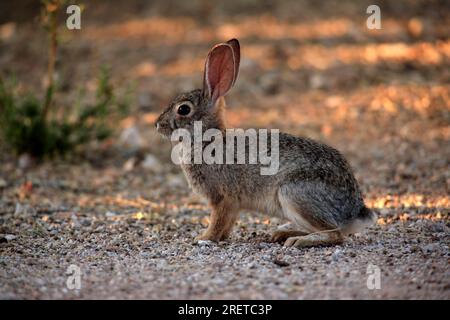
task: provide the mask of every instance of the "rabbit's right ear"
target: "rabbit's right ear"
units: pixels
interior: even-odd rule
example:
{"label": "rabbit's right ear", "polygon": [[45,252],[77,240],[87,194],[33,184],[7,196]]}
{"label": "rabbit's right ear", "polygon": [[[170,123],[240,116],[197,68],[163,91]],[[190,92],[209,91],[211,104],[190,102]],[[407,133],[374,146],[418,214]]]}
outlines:
{"label": "rabbit's right ear", "polygon": [[236,56],[235,49],[239,50],[239,44],[235,38],[226,43],[218,44],[211,49],[206,60],[204,74],[204,83],[203,94],[212,100],[212,105],[214,106],[218,98],[225,95],[230,90],[236,79],[239,66],[239,52]]}
{"label": "rabbit's right ear", "polygon": [[226,42],[231,46],[233,52],[234,60],[235,71],[234,75],[233,86],[237,78],[239,72],[240,60],[240,45],[238,40],[234,38]]}

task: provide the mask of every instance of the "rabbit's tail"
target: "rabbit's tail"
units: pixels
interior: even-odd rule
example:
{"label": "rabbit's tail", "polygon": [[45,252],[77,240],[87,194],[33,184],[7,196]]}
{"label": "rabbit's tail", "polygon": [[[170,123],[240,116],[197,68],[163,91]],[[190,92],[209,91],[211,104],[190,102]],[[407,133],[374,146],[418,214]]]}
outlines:
{"label": "rabbit's tail", "polygon": [[370,226],[375,223],[376,219],[376,214],[365,206],[363,206],[356,217],[341,229],[343,234],[353,234],[361,231],[367,227]]}

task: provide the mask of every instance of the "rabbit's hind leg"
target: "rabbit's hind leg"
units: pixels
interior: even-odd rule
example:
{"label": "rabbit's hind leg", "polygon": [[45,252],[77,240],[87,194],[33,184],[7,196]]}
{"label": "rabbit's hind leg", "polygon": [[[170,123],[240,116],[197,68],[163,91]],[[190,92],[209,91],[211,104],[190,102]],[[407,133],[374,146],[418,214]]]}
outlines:
{"label": "rabbit's hind leg", "polygon": [[283,243],[284,242],[289,238],[293,237],[304,236],[308,234],[308,233],[302,231],[294,230],[276,230],[272,235],[270,241],[273,242]]}
{"label": "rabbit's hind leg", "polygon": [[294,183],[281,186],[278,192],[278,199],[284,216],[290,220],[300,232],[294,233],[288,237],[284,243],[285,246],[306,247],[337,244],[343,242],[343,237],[332,216],[328,213],[335,209],[325,200],[329,194],[321,188],[317,188],[313,185],[306,183]]}
{"label": "rabbit's hind leg", "polygon": [[296,231],[298,231],[297,235],[293,234],[292,236],[297,236],[306,235],[318,231],[322,230],[333,229],[333,226],[326,225],[321,221],[314,219],[314,216],[310,214],[308,209],[301,205],[302,201],[300,192],[295,192],[298,191],[294,189],[289,185],[280,187],[278,194],[278,198],[282,213],[284,217],[292,222]]}
{"label": "rabbit's hind leg", "polygon": [[343,242],[343,237],[339,230],[326,230],[324,231],[320,231],[303,236],[295,236],[289,238],[285,241],[284,246],[301,248],[319,246],[335,245]]}

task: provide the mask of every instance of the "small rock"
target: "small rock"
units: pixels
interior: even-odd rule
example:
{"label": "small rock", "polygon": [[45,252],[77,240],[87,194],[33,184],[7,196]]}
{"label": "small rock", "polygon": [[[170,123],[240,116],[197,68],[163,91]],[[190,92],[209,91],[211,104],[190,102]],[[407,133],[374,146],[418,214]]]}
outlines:
{"label": "small rock", "polygon": [[125,148],[131,150],[138,150],[144,145],[144,141],[139,132],[137,128],[138,127],[133,126],[123,130],[119,138],[119,144]]}
{"label": "small rock", "polygon": [[342,255],[342,250],[340,249],[336,249],[332,254],[331,258],[332,258],[333,261],[338,261],[339,259]]}
{"label": "small rock", "polygon": [[25,153],[20,156],[18,162],[18,166],[22,169],[26,169],[30,167],[33,163],[33,160],[30,155]]}
{"label": "small rock", "polygon": [[111,217],[115,217],[116,215],[116,213],[109,211],[108,210],[105,214],[106,217],[110,218]]}
{"label": "small rock", "polygon": [[320,89],[325,87],[326,85],[326,80],[321,74],[315,73],[310,77],[309,82],[309,84],[312,89]]}
{"label": "small rock", "polygon": [[145,158],[141,165],[142,165],[143,168],[146,169],[156,172],[161,172],[163,169],[163,167],[159,160],[153,155],[151,154],[147,154],[145,157]]}
{"label": "small rock", "polygon": [[273,263],[281,267],[286,267],[290,265],[288,262],[282,260],[276,259],[275,260],[274,258]]}
{"label": "small rock", "polygon": [[215,243],[213,241],[209,240],[198,240],[196,243],[197,245],[202,246],[213,246]]}
{"label": "small rock", "polygon": [[439,247],[440,247],[438,243],[432,243],[430,244],[421,246],[422,252],[425,254],[433,252],[439,249]]}
{"label": "small rock", "polygon": [[10,242],[18,237],[15,237],[17,236],[11,234],[7,234],[0,238],[0,243],[5,243]]}
{"label": "small rock", "polygon": [[15,211],[14,212],[14,216],[17,216],[23,213],[24,211],[24,205],[23,207],[20,203],[16,203]]}
{"label": "small rock", "polygon": [[133,170],[134,167],[136,163],[136,158],[133,157],[129,159],[124,163],[123,168],[123,170],[128,172],[129,171]]}
{"label": "small rock", "polygon": [[271,244],[266,243],[262,242],[258,244],[257,247],[259,249],[267,249],[271,247]]}
{"label": "small rock", "polygon": [[431,232],[438,233],[446,232],[447,227],[446,226],[443,222],[436,222],[429,226],[429,229]]}

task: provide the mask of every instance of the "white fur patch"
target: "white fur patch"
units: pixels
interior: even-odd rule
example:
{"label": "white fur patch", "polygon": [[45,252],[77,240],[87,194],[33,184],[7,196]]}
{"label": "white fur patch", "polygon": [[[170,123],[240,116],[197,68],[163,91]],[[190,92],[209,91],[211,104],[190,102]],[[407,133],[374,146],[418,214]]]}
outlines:
{"label": "white fur patch", "polygon": [[353,234],[363,231],[366,228],[374,224],[376,220],[376,215],[372,212],[372,216],[364,219],[356,219],[352,221],[347,225],[342,228],[342,233],[346,235]]}
{"label": "white fur patch", "polygon": [[278,193],[278,197],[283,211],[283,215],[294,224],[297,230],[305,232],[310,233],[318,231],[318,229],[313,226],[305,219],[303,217],[300,213],[297,212],[288,199],[284,198],[280,191]]}

